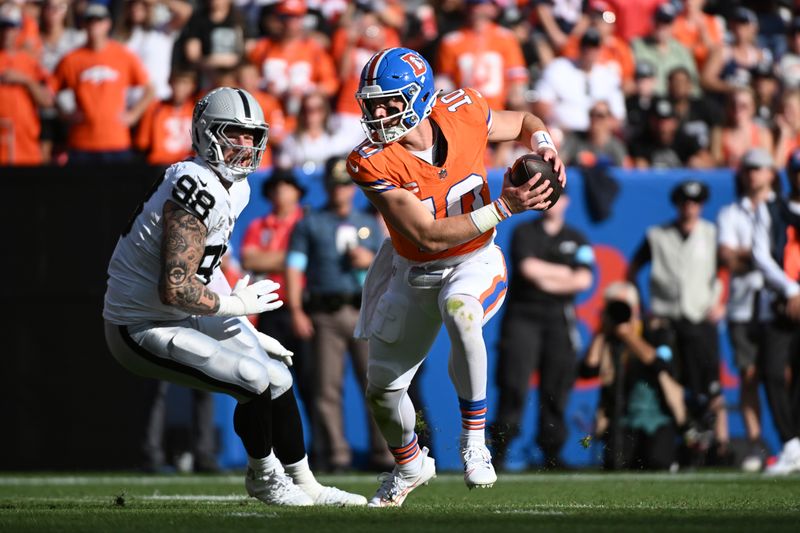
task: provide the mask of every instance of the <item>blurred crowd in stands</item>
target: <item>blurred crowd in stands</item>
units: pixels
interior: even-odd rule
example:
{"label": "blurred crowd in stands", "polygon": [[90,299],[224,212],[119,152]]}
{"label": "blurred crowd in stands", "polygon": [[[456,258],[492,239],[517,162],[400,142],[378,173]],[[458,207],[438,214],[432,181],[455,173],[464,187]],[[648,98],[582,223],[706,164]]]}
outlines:
{"label": "blurred crowd in stands", "polygon": [[[530,110],[546,121],[566,165],[584,168],[729,168],[736,172],[738,198],[720,218],[718,225],[700,224],[706,256],[700,257],[686,244],[709,194],[703,183],[690,183],[673,194],[678,220],[649,230],[635,263],[667,264],[662,272],[691,271],[685,277],[656,279],[666,289],[693,282],[707,285],[688,306],[673,293],[663,297],[660,331],[669,330],[672,342],[644,335],[635,287],[617,284],[605,296],[609,305],[620,300],[628,308],[623,319],[604,320],[581,371],[602,379],[608,428],[627,420],[627,437],[650,442],[660,429],[652,420],[665,420],[720,457],[729,455],[725,406],[719,399],[717,347],[697,346],[697,338],[715,337],[715,323],[726,316],[715,273],[720,265],[733,277],[727,313],[743,387],[742,409],[749,441],[739,461],[748,470],[762,469],[764,458],[757,387],[761,375],[784,448],[779,459],[787,472],[800,470],[800,382],[787,370],[795,353],[792,333],[800,316],[800,288],[796,271],[784,279],[753,256],[756,247],[776,249],[769,227],[800,227],[791,210],[800,211],[800,60],[800,0],[94,0],[7,0],[0,2],[0,165],[87,164],[143,161],[166,166],[193,153],[190,127],[194,102],[216,86],[239,86],[259,100],[270,127],[268,152],[262,167],[280,169],[266,194],[275,207],[274,217],[256,221],[274,234],[281,227],[280,239],[255,238],[265,255],[248,270],[272,276],[283,272],[293,226],[304,216],[296,205],[303,191],[290,171],[331,175],[332,164],[364,139],[355,95],[362,66],[379,49],[400,45],[419,50],[434,67],[437,86],[444,90],[468,86],[480,91],[493,109]],[[668,367],[673,352],[661,347],[684,343],[675,356],[695,350],[711,362],[700,370],[710,379],[692,385],[678,372],[682,386],[695,393],[686,405]],[[665,468],[673,464],[672,433],[666,433],[667,451],[622,461],[629,467]],[[490,146],[487,167],[507,167],[525,148],[511,144]],[[616,468],[627,441],[613,445],[613,432],[598,426],[596,435],[614,452],[605,460]],[[280,183],[300,192],[284,213],[272,196]],[[787,313],[758,313],[768,297],[754,299],[768,284],[774,292],[769,301],[784,302]],[[776,170],[788,168],[792,191],[784,203],[777,187]],[[305,340],[297,319],[287,314],[284,329]],[[348,467],[346,450],[326,468]],[[712,277],[699,279],[697,260]],[[644,381],[658,394],[642,397]],[[783,255],[773,258],[779,271],[786,261]],[[760,360],[766,352],[777,354],[768,364]],[[800,243],[791,258],[800,265]],[[645,420],[644,430],[629,421]],[[786,383],[795,382],[791,399]]]}
{"label": "blurred crowd in stands", "polygon": [[[639,167],[735,167],[747,147],[763,147],[782,165],[800,141],[800,15],[795,0],[190,0],[6,0],[0,4],[0,165],[62,164],[143,159],[153,164],[169,164],[192,152],[189,125],[192,104],[211,89],[224,84],[243,87],[258,97],[270,125],[270,154],[263,166],[298,167],[313,174],[329,156],[346,153],[364,137],[359,122],[361,113],[354,96],[361,67],[377,49],[401,45],[419,50],[433,65],[441,89],[469,86],[480,90],[494,109],[530,109],[546,121],[567,165]],[[507,166],[518,154],[519,146],[492,146],[488,166]]]}

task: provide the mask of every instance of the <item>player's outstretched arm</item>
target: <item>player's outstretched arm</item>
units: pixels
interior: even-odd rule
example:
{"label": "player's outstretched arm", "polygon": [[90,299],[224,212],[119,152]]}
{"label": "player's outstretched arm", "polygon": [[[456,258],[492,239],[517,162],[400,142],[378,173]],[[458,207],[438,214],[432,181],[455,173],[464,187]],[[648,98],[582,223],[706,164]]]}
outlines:
{"label": "player's outstretched arm", "polygon": [[540,210],[548,208],[551,203],[547,200],[552,192],[552,188],[547,181],[536,188],[532,187],[541,175],[537,173],[531,180],[517,187],[512,186],[507,180],[501,197],[490,204],[470,213],[461,215],[436,219],[412,192],[399,188],[380,193],[374,192],[366,192],[369,199],[389,223],[422,250],[428,253],[436,253],[466,242],[490,230],[501,221],[516,213],[528,210]]}
{"label": "player's outstretched arm", "polygon": [[553,167],[558,176],[563,190],[566,186],[566,176],[565,167],[558,155],[551,137],[543,121],[533,113],[518,111],[492,111],[492,124],[488,138],[490,142],[516,141],[542,156],[544,160],[553,162]]}

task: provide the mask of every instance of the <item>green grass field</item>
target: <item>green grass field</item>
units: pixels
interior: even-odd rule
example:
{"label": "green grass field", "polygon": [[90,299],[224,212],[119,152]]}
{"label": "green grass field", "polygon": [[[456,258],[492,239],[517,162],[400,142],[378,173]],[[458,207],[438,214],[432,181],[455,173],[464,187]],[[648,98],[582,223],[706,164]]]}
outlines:
{"label": "green grass field", "polygon": [[[246,496],[241,475],[202,476],[198,475],[146,476],[135,474],[0,474],[0,532],[36,531],[125,532],[277,531],[334,531],[345,533],[391,531],[518,531],[522,530],[583,532],[588,531],[643,531],[648,533],[660,531],[800,531],[800,476],[776,479],[730,472],[671,474],[541,474],[531,473],[502,475],[493,489],[468,491],[458,474],[442,474],[425,487],[416,490],[401,509],[272,508]],[[370,496],[378,484],[372,475],[321,477],[324,482]]]}

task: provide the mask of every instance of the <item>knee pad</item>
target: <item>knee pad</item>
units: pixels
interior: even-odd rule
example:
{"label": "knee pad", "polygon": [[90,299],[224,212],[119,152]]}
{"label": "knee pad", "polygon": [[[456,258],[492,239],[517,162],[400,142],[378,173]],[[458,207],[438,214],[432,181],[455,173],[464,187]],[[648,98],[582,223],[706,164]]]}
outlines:
{"label": "knee pad", "polygon": [[399,405],[405,391],[405,389],[393,390],[380,389],[380,388],[369,386],[367,388],[366,395],[367,401],[371,408],[383,411],[391,409]]}
{"label": "knee pad", "polygon": [[214,339],[204,334],[194,330],[186,329],[182,329],[173,337],[169,345],[169,354],[177,361],[196,368],[205,366],[221,348],[218,342]]}
{"label": "knee pad", "polygon": [[382,295],[376,307],[373,319],[372,334],[379,339],[387,343],[394,343],[402,339],[404,335],[405,318],[408,308],[408,302],[405,296],[397,293],[387,292]]}
{"label": "knee pad", "polygon": [[293,383],[292,375],[288,368],[282,363],[273,359],[268,359],[266,365],[269,382],[270,394],[272,399],[279,397],[291,388]]}
{"label": "knee pad", "polygon": [[199,370],[215,380],[241,387],[256,394],[262,394],[270,384],[270,378],[266,364],[258,359],[239,354],[225,347],[214,339],[198,331],[190,329],[183,329],[174,336],[168,346],[168,352],[171,358],[184,365]]}

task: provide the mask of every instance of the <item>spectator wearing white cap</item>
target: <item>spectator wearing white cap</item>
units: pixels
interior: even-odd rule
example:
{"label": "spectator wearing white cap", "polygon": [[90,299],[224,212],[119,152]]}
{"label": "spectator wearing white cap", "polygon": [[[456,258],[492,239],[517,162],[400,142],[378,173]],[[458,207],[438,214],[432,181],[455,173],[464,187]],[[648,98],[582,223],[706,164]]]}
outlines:
{"label": "spectator wearing white cap", "polygon": [[[774,314],[766,330],[764,355],[759,365],[760,375],[766,394],[773,420],[783,446],[776,462],[765,469],[768,475],[784,475],[794,472],[800,472],[800,427],[797,401],[790,396],[792,383],[788,382],[789,369],[797,364],[798,323],[800,323],[800,153],[794,151],[787,166],[787,176],[790,186],[789,198],[777,198],[758,206],[753,243],[753,259],[757,269],[763,274],[770,293],[771,305],[770,309]],[[765,164],[767,154],[761,154]]]}
{"label": "spectator wearing white cap", "polygon": [[720,209],[717,220],[719,261],[730,273],[726,314],[727,320],[727,330],[740,378],[740,411],[746,431],[747,445],[740,467],[746,471],[757,471],[761,469],[765,460],[765,448],[761,439],[761,410],[758,389],[759,382],[758,367],[767,355],[766,333],[771,318],[762,272],[757,269],[753,259],[753,240],[758,209],[768,201],[773,200],[780,183],[770,155],[766,150],[755,148],[746,153],[735,176],[736,200]]}

